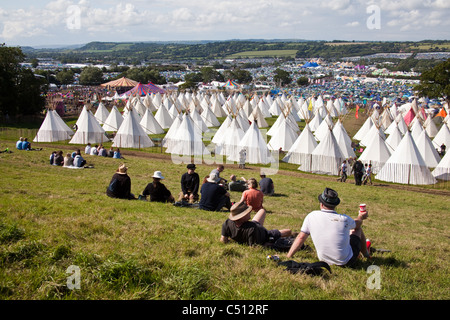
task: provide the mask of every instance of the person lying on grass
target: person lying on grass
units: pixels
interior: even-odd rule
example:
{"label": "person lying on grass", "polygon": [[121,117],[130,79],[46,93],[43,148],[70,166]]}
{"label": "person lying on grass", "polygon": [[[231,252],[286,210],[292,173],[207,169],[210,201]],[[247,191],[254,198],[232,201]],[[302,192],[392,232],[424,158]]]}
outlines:
{"label": "person lying on grass", "polygon": [[250,220],[250,214],[252,210],[252,207],[247,205],[244,200],[234,204],[231,208],[229,218],[223,223],[220,241],[224,243],[228,243],[230,238],[235,241],[241,244],[256,245],[265,245],[268,243],[272,243],[282,237],[287,237],[291,236],[291,229],[276,230],[278,229],[268,230],[263,226],[266,215],[266,211],[262,209],[257,212],[252,220]]}
{"label": "person lying on grass", "polygon": [[340,202],[338,194],[334,189],[326,188],[318,197],[320,204],[320,210],[313,211],[307,215],[302,225],[301,230],[291,247],[286,258],[291,258],[302,246],[310,234],[316,249],[319,260],[328,263],[329,265],[352,266],[358,258],[361,252],[365,258],[370,258],[366,245],[366,239],[361,227],[364,221],[368,216],[368,211],[359,212],[358,218],[354,219],[344,214],[339,214],[334,210]]}

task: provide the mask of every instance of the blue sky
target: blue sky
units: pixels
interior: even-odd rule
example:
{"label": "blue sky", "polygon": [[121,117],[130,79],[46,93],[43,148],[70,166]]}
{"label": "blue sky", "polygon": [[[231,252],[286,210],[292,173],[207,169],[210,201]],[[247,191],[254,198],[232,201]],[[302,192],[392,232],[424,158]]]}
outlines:
{"label": "blue sky", "polygon": [[30,1],[17,0],[0,2],[0,42],[9,45],[33,46],[82,44],[92,41],[159,41],[182,40],[220,40],[257,38],[262,39],[352,40],[369,41],[417,41],[426,39],[450,40],[450,0],[317,0],[313,1],[295,0],[191,0],[126,0],[122,1],[104,0],[95,1],[83,0],[38,0]]}

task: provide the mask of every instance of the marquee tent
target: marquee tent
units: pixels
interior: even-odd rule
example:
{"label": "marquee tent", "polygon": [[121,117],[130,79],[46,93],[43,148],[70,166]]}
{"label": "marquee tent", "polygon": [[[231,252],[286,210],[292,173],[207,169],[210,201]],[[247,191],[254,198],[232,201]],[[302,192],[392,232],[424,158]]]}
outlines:
{"label": "marquee tent", "polygon": [[134,87],[139,83],[136,81],[132,80],[125,77],[122,77],[122,78],[108,82],[100,85],[103,87],[111,88],[124,87]]}

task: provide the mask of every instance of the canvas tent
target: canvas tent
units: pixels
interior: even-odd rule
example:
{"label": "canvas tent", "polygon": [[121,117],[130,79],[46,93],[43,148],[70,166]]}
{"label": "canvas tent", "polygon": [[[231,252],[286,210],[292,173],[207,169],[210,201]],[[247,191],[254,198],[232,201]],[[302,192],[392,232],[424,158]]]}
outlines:
{"label": "canvas tent", "polygon": [[77,124],[78,129],[73,136],[69,143],[74,144],[100,143],[102,143],[109,140],[106,135],[105,131],[98,122],[90,111],[87,110],[86,105],[82,111],[78,119]]}
{"label": "canvas tent", "polygon": [[118,131],[123,121],[123,117],[121,113],[120,113],[115,105],[114,105],[111,110],[111,111],[108,116],[103,125],[103,129],[106,131]]}
{"label": "canvas tent", "polygon": [[145,148],[154,146],[154,144],[139,123],[140,119],[135,110],[131,109],[126,115],[122,124],[116,134],[113,141],[113,146],[121,148]]}
{"label": "canvas tent", "polygon": [[379,180],[404,184],[421,185],[436,184],[436,179],[434,178],[422,157],[409,131],[407,131],[399,145],[375,177]]}
{"label": "canvas tent", "polygon": [[314,173],[332,175],[338,175],[340,170],[340,166],[345,158],[341,151],[337,141],[332,131],[333,130],[329,130],[322,141],[317,146],[312,153],[311,162],[311,172]]}
{"label": "canvas tent", "polygon": [[[249,128],[246,132],[240,144],[240,148],[246,149],[247,153],[247,162],[251,164],[266,164],[271,163],[276,161],[272,156],[270,151],[255,121],[254,123],[253,121]],[[234,160],[233,158],[229,160]]]}
{"label": "canvas tent", "polygon": [[318,144],[307,123],[305,127],[297,139],[289,150],[287,154],[281,161],[300,165],[298,169],[302,171],[309,172],[311,171],[311,155],[314,150]]}
{"label": "canvas tent", "polygon": [[[59,116],[55,110],[48,110],[46,116],[37,133],[36,136],[33,140],[33,142],[52,142],[65,140],[69,140],[74,133],[63,121]],[[60,122],[58,118],[62,120]]]}
{"label": "canvas tent", "polygon": [[437,179],[446,181],[450,180],[450,152],[446,152],[446,153],[434,170],[432,172],[433,176]]}

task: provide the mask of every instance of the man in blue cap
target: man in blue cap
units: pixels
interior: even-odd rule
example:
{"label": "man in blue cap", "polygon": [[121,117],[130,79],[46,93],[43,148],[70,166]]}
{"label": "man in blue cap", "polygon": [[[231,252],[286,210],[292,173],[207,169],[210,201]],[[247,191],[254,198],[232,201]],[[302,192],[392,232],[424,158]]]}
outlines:
{"label": "man in blue cap", "polygon": [[370,258],[366,245],[366,239],[361,227],[363,222],[368,216],[367,211],[360,211],[358,216],[355,220],[344,214],[339,214],[334,210],[340,202],[338,194],[335,190],[326,187],[322,194],[317,195],[320,203],[320,210],[313,211],[307,215],[302,225],[301,230],[290,249],[286,258],[292,257],[302,246],[308,237],[311,235],[319,260],[328,263],[329,265],[352,266],[358,258],[361,252],[366,258]]}

